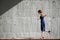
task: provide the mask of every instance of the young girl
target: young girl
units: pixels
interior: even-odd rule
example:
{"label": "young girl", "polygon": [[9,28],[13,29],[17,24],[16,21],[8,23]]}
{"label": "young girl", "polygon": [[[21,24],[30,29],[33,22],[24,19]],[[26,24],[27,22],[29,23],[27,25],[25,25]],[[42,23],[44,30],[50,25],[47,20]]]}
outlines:
{"label": "young girl", "polygon": [[50,31],[45,30],[45,24],[44,17],[47,15],[43,13],[42,10],[38,10],[38,13],[40,18],[38,18],[42,21],[40,22],[41,24],[41,37],[44,38],[43,35],[44,32],[46,32],[50,33]]}

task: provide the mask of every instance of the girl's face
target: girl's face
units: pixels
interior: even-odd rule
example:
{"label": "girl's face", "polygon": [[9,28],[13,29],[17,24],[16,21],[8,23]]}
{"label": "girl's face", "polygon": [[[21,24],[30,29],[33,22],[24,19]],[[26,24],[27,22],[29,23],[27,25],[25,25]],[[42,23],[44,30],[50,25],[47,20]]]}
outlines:
{"label": "girl's face", "polygon": [[38,14],[41,14],[39,11]]}
{"label": "girl's face", "polygon": [[40,12],[37,13],[40,14]]}

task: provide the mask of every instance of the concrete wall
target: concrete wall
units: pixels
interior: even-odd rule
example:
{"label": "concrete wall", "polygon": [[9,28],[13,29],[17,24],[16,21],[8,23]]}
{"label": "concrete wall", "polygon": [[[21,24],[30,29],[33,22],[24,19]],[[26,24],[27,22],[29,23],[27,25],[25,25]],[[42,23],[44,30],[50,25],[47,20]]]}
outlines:
{"label": "concrete wall", "polygon": [[60,20],[59,22],[60,18],[60,0],[23,0],[23,1],[16,5],[6,12],[1,16],[0,17],[0,38],[40,38],[41,36],[39,35],[41,35],[40,31],[41,33],[40,28],[40,21],[37,21],[37,18],[39,18],[37,11],[40,9],[46,14],[47,14],[47,17],[45,17],[46,29],[47,30],[51,30],[51,34],[50,35],[47,33],[46,32],[44,36],[46,37],[44,38],[60,38],[60,30],[59,32],[60,28],[59,30],[60,26]]}
{"label": "concrete wall", "polygon": [[0,17],[2,15],[11,8],[22,1],[23,0],[0,0]]}

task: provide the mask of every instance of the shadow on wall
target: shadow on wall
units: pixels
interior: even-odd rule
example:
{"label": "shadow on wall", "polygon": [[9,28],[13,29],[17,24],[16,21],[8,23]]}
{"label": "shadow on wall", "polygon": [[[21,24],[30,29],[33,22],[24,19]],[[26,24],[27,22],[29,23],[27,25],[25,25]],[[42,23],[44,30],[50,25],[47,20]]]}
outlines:
{"label": "shadow on wall", "polygon": [[0,0],[0,16],[4,14],[4,12],[6,12],[7,11],[15,5],[22,1],[23,0]]}

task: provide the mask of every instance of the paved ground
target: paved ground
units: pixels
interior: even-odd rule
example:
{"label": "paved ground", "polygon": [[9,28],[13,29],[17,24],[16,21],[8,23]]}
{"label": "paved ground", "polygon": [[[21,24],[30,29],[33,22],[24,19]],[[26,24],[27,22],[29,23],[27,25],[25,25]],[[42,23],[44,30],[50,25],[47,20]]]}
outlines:
{"label": "paved ground", "polygon": [[60,40],[60,39],[0,39],[1,40]]}

